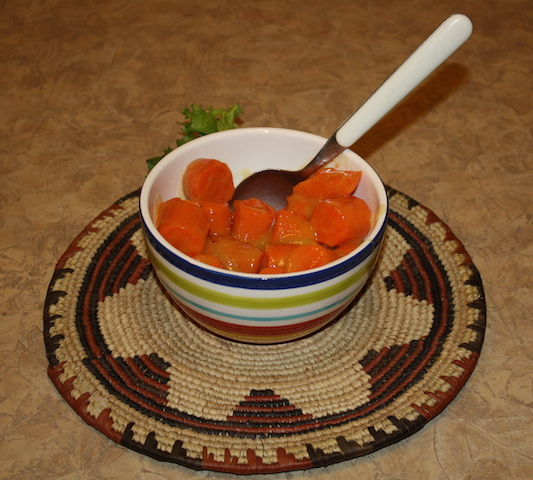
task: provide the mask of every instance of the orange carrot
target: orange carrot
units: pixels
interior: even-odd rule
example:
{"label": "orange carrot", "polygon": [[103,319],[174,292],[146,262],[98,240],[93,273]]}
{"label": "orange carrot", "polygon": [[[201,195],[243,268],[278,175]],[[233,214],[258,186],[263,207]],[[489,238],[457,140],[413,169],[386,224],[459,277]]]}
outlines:
{"label": "orange carrot", "polygon": [[315,198],[322,199],[351,195],[355,190],[362,176],[362,171],[350,171],[340,170],[333,168],[322,168],[312,175],[312,176],[296,185],[293,189],[293,193]]}
{"label": "orange carrot", "polygon": [[276,210],[266,203],[260,200],[254,198],[245,200],[236,200],[233,204],[233,210],[234,216],[232,232],[232,236],[237,239],[263,249],[269,238],[272,226],[276,218]]}
{"label": "orange carrot", "polygon": [[209,229],[209,221],[200,207],[196,203],[176,198],[174,198],[163,203],[160,207],[158,218],[158,229],[162,236],[173,246],[187,255],[194,256],[202,253],[206,242]]}
{"label": "orange carrot", "polygon": [[293,193],[286,198],[287,204],[286,209],[293,212],[302,214],[305,218],[310,219],[313,211],[318,202],[318,199],[313,197],[296,193]]}
{"label": "orange carrot", "polygon": [[210,223],[209,235],[215,237],[228,235],[231,233],[232,221],[233,216],[228,202],[222,203],[204,200],[199,203],[202,209],[206,215]]}
{"label": "orange carrot", "polygon": [[286,273],[285,267],[281,267],[271,266],[269,267],[265,267],[261,269],[258,273],[261,274],[277,274]]}
{"label": "orange carrot", "polygon": [[217,256],[222,262],[225,269],[247,273],[258,273],[261,267],[263,254],[262,250],[247,243],[241,241],[232,237],[222,237],[209,244],[209,248],[208,252]]}
{"label": "orange carrot", "polygon": [[224,268],[224,266],[220,259],[217,256],[209,254],[200,254],[193,257],[197,260],[203,263],[216,267],[220,268]]}
{"label": "orange carrot", "polygon": [[330,249],[318,244],[307,244],[303,245],[298,245],[288,256],[285,268],[287,273],[295,272],[323,266],[332,261],[335,260],[335,257]]}
{"label": "orange carrot", "polygon": [[364,238],[369,232],[371,227],[372,215],[366,203],[361,198],[350,196],[324,200],[319,202],[314,211],[311,219],[311,223],[316,233],[318,242],[331,247],[335,247],[347,242]]}
{"label": "orange carrot", "polygon": [[269,267],[284,268],[286,264],[287,258],[290,252],[295,249],[299,245],[291,244],[286,244],[270,245],[270,244],[266,246],[262,264],[263,268]]}
{"label": "orange carrot", "polygon": [[215,249],[214,244],[217,239],[218,238],[209,237],[208,235],[204,248],[203,255],[216,256],[217,256],[217,253]]}
{"label": "orange carrot", "polygon": [[364,201],[352,196],[360,181],[363,172],[322,168],[308,179],[296,185],[292,194],[287,197],[287,207],[277,212],[265,202],[255,199],[234,202],[232,210],[228,203],[234,192],[232,173],[228,166],[218,160],[202,158],[191,163],[183,175],[183,188],[188,200],[176,198],[162,204],[156,213],[156,227],[170,243],[183,252],[206,264],[239,272],[270,274],[299,271],[321,266],[349,253],[359,246],[370,230],[372,222],[372,214]]}
{"label": "orange carrot", "polygon": [[316,243],[316,235],[311,224],[311,222],[302,215],[298,213],[292,212],[286,209],[280,209],[277,213],[276,220],[272,232],[270,243],[273,244],[285,244],[289,243],[296,244],[309,244]]}
{"label": "orange carrot", "polygon": [[362,243],[362,239],[359,239],[351,241],[342,244],[334,249],[333,252],[336,257],[339,258],[346,255],[350,253],[358,247]]}
{"label": "orange carrot", "polygon": [[234,189],[233,179],[231,171],[228,166],[224,163],[214,159],[204,159],[198,159],[189,164],[183,176],[183,189],[185,194],[188,199],[195,201],[207,200],[222,203],[228,202],[233,197]]}

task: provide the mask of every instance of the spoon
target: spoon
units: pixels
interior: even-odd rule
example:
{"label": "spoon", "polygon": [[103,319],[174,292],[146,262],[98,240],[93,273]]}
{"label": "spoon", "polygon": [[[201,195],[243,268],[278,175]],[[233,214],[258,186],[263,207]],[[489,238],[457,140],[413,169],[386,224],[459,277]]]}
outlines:
{"label": "spoon", "polygon": [[309,177],[320,168],[335,158],[357,141],[468,39],[473,29],[472,23],[466,15],[454,14],[444,21],[393,73],[356,111],[352,113],[328,140],[315,157],[307,166],[298,171],[274,170],[265,170],[257,172],[246,178],[237,186],[232,200],[254,198],[262,200],[278,210],[286,206],[286,197],[291,194],[294,185]]}

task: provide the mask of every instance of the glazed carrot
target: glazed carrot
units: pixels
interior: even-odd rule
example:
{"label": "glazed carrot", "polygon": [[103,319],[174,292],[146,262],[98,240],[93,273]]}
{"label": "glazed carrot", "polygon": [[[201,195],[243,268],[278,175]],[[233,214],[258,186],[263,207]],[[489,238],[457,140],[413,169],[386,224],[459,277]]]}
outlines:
{"label": "glazed carrot", "polygon": [[268,244],[264,251],[265,253],[263,258],[262,267],[265,268],[270,267],[281,268],[285,268],[288,255],[299,245],[291,244],[284,244],[272,245]]}
{"label": "glazed carrot", "polygon": [[216,256],[216,252],[214,246],[214,241],[217,238],[213,239],[212,238],[214,237],[208,237],[205,244],[203,254],[212,256]]}
{"label": "glazed carrot", "polygon": [[323,266],[336,259],[331,250],[319,244],[306,244],[304,245],[298,245],[288,256],[285,268],[287,273],[295,272]]}
{"label": "glazed carrot", "polygon": [[258,273],[261,274],[279,274],[286,273],[285,267],[281,267],[271,266],[269,267],[265,267],[261,269]]}
{"label": "glazed carrot", "polygon": [[209,229],[209,221],[200,207],[196,203],[176,198],[174,198],[165,202],[160,206],[158,218],[158,229],[162,236],[173,246],[187,255],[194,256],[202,253],[206,242]]}
{"label": "glazed carrot", "polygon": [[362,243],[362,239],[359,239],[351,241],[342,244],[334,249],[333,252],[336,257],[339,258],[346,255],[350,253],[358,247]]}
{"label": "glazed carrot", "polygon": [[355,190],[362,176],[362,171],[352,171],[338,170],[334,168],[322,168],[312,175],[312,176],[296,185],[293,189],[293,193],[295,193],[314,198],[323,199],[351,195]]}
{"label": "glazed carrot", "polygon": [[270,243],[273,244],[285,244],[289,243],[296,244],[307,244],[316,243],[316,235],[311,224],[311,222],[302,215],[298,213],[292,212],[286,209],[281,209],[277,212],[276,221],[273,228]]}
{"label": "glazed carrot", "polygon": [[318,198],[310,197],[306,195],[295,193],[293,193],[286,198],[287,204],[286,209],[293,212],[302,214],[305,218],[310,219],[313,211],[318,202]]}
{"label": "glazed carrot", "polygon": [[222,203],[228,202],[233,197],[234,189],[233,179],[231,171],[226,164],[217,160],[204,158],[193,161],[187,168],[183,177],[183,188],[185,196],[189,199],[195,201],[207,200]]}
{"label": "glazed carrot", "polygon": [[316,233],[318,242],[331,247],[335,247],[347,242],[364,238],[370,230],[372,218],[371,213],[366,203],[361,198],[350,196],[324,200],[319,202],[314,211],[311,219],[311,223]]}
{"label": "glazed carrot", "polygon": [[233,226],[231,235],[237,239],[263,249],[269,238],[272,226],[276,218],[276,210],[266,203],[260,200],[254,198],[245,200],[236,200],[233,204]]}
{"label": "glazed carrot", "polygon": [[193,257],[197,260],[203,263],[216,267],[220,268],[224,268],[224,266],[220,259],[217,256],[209,254],[200,254]]}
{"label": "glazed carrot", "polygon": [[234,192],[232,175],[228,166],[218,160],[202,158],[191,163],[183,176],[183,188],[188,200],[176,198],[162,204],[156,211],[156,225],[165,238],[178,249],[204,263],[229,270],[250,273],[272,274],[305,270],[323,265],[350,253],[361,244],[371,227],[372,215],[365,201],[352,196],[362,176],[362,172],[346,171],[324,167],[308,179],[295,186],[291,195],[287,197],[287,207],[278,211],[258,199],[238,200],[230,207],[228,203]]}
{"label": "glazed carrot", "polygon": [[222,237],[209,244],[209,249],[206,253],[216,255],[222,262],[225,269],[247,273],[258,273],[261,267],[261,263],[263,255],[263,250],[241,241],[232,237]]}
{"label": "glazed carrot", "polygon": [[231,234],[232,222],[232,218],[233,218],[230,206],[227,202],[221,203],[205,200],[198,203],[206,215],[210,223],[209,234],[211,236],[223,236]]}

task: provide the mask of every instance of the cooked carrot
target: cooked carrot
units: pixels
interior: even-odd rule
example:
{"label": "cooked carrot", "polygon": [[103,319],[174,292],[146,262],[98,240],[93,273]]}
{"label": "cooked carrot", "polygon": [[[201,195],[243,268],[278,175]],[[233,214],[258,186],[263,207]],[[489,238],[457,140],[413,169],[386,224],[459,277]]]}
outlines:
{"label": "cooked carrot", "polygon": [[234,189],[233,179],[231,171],[228,166],[224,163],[214,159],[203,159],[194,160],[187,168],[183,177],[183,187],[184,193],[188,199],[195,201],[207,200],[221,203],[228,202],[233,197]]}
{"label": "cooked carrot", "polygon": [[220,259],[217,256],[209,254],[200,254],[193,257],[197,260],[203,263],[216,267],[220,268],[224,268],[224,266]]}
{"label": "cooked carrot", "polygon": [[304,245],[298,245],[288,256],[285,268],[287,273],[290,273],[305,270],[322,266],[336,259],[335,257],[330,249],[318,244],[306,244]]}
{"label": "cooked carrot", "polygon": [[359,239],[351,241],[342,244],[334,249],[333,252],[336,257],[339,258],[346,255],[350,253],[358,247],[362,243],[362,239]]}
{"label": "cooked carrot", "polygon": [[217,256],[222,262],[225,269],[247,273],[258,273],[261,267],[261,263],[263,255],[263,250],[241,241],[232,237],[222,237],[209,244],[209,253]]}
{"label": "cooked carrot", "polygon": [[163,203],[160,207],[158,230],[169,243],[179,250],[188,255],[194,256],[202,253],[206,242],[209,229],[209,221],[201,208],[196,203],[176,198],[174,198]]}
{"label": "cooked carrot", "polygon": [[221,268],[248,273],[272,274],[305,270],[326,264],[349,253],[359,246],[371,228],[372,215],[365,202],[353,196],[363,173],[324,167],[308,179],[295,186],[292,193],[287,199],[287,207],[277,212],[265,202],[255,199],[234,202],[232,211],[228,203],[234,192],[232,173],[227,165],[217,160],[202,158],[190,163],[183,177],[183,188],[188,200],[176,198],[162,204],[156,213],[156,225],[165,238],[178,249],[204,263]]}
{"label": "cooked carrot", "polygon": [[316,243],[316,235],[311,224],[311,222],[302,215],[298,213],[292,212],[286,209],[281,209],[277,212],[276,221],[273,228],[270,243],[273,244],[286,244],[290,243],[295,244],[309,244]]}
{"label": "cooked carrot", "polygon": [[233,204],[233,226],[231,235],[237,239],[255,246],[263,249],[270,236],[272,226],[276,218],[276,210],[266,203],[260,200],[252,198],[245,200],[236,200]]}
{"label": "cooked carrot", "polygon": [[232,218],[233,218],[230,206],[227,202],[222,203],[204,200],[204,201],[199,202],[200,206],[206,215],[210,223],[209,235],[215,237],[228,235],[231,233],[232,223]]}
{"label": "cooked carrot", "polygon": [[296,185],[293,189],[293,193],[295,193],[314,198],[323,199],[351,195],[355,190],[362,176],[362,171],[352,171],[340,170],[333,168],[322,168],[310,177]]}
{"label": "cooked carrot", "polygon": [[218,239],[213,239],[213,237],[208,237],[205,244],[203,253],[201,254],[216,256],[216,253],[214,245],[214,240]]}
{"label": "cooked carrot", "polygon": [[335,247],[347,242],[364,238],[370,230],[372,217],[371,213],[366,203],[361,198],[350,196],[331,199],[327,199],[319,202],[314,211],[311,219],[311,223],[316,233],[318,242],[331,247]]}
{"label": "cooked carrot", "polygon": [[302,214],[305,218],[310,219],[313,211],[318,202],[318,199],[313,197],[296,193],[293,193],[286,198],[287,204],[286,209],[293,212]]}
{"label": "cooked carrot", "polygon": [[279,274],[286,273],[285,267],[281,267],[271,266],[269,267],[265,267],[261,269],[258,273],[261,274]]}
{"label": "cooked carrot", "polygon": [[291,244],[286,244],[270,245],[270,244],[266,246],[262,264],[263,268],[270,267],[281,267],[285,268],[285,267],[289,253],[299,245]]}

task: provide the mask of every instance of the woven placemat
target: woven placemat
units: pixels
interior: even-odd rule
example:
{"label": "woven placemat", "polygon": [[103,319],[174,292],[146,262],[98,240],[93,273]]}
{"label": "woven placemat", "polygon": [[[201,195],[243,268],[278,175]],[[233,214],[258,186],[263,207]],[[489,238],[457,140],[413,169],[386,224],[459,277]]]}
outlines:
{"label": "woven placemat", "polygon": [[48,374],[58,391],[83,420],[119,444],[148,456],[193,468],[244,474],[279,472],[322,466],[367,454],[412,435],[443,410],[467,381],[477,362],[485,332],[485,302],[481,278],[459,239],[431,211],[400,192],[389,189],[391,213],[381,257],[369,282],[357,300],[336,322],[311,337],[280,345],[249,345],[232,342],[209,334],[190,321],[166,298],[147,260],[139,220],[137,191],[119,200],[86,227],[59,260],[48,291],[44,313],[44,335],[49,364]]}

